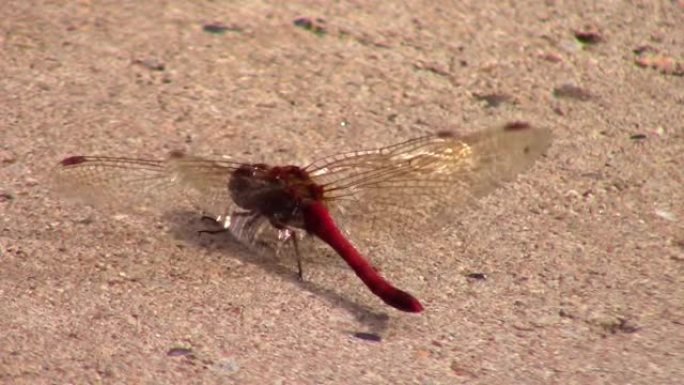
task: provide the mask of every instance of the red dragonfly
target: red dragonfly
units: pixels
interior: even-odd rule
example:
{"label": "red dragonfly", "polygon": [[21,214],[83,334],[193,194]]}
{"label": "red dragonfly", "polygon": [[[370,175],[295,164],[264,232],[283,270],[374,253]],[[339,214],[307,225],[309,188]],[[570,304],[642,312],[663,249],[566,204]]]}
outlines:
{"label": "red dragonfly", "polygon": [[167,160],[156,160],[98,156],[71,156],[61,161],[56,172],[58,186],[64,191],[91,201],[109,203],[122,199],[125,205],[152,200],[157,206],[175,204],[174,200],[162,199],[166,192],[176,190],[229,231],[240,241],[257,249],[272,252],[287,248],[296,255],[300,279],[302,274],[299,244],[305,239],[318,238],[339,254],[372,292],[390,306],[406,312],[420,312],[424,308],[414,296],[395,287],[378,273],[341,231],[333,218],[344,215],[347,208],[367,210],[390,205],[404,207],[440,199],[455,207],[487,193],[531,166],[550,145],[551,136],[548,130],[520,122],[513,122],[497,128],[465,136],[444,132],[418,138],[381,148],[339,154],[324,158],[304,167],[292,165],[280,166],[196,157],[174,151]]}

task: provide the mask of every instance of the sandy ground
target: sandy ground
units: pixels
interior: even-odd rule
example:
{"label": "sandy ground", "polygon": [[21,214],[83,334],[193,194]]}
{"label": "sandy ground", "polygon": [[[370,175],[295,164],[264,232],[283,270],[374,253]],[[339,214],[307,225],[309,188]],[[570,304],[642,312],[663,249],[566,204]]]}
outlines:
{"label": "sandy ground", "polygon": [[[0,315],[0,382],[4,384],[214,384],[673,384],[684,377],[684,9],[683,1],[541,2],[444,2],[414,1],[373,6],[368,2],[252,2],[247,6],[225,1],[9,1],[0,4]],[[551,128],[555,140],[548,154],[522,177],[429,231],[364,235],[376,245],[368,251],[387,276],[422,300],[427,309],[419,315],[403,314],[380,303],[341,264],[309,263],[306,283],[297,282],[291,265],[257,257],[229,239],[195,236],[203,225],[195,215],[119,215],[64,201],[51,190],[48,179],[56,162],[68,155],[92,153],[162,157],[173,148],[206,155],[228,154],[248,161],[306,161],[335,151],[382,145],[445,128],[470,132],[512,120],[524,120]],[[486,280],[466,277],[471,273],[484,273]]]}

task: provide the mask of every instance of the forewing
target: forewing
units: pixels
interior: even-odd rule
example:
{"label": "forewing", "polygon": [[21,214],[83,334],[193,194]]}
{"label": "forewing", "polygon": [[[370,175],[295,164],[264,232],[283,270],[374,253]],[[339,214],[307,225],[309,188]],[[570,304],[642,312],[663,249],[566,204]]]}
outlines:
{"label": "forewing", "polygon": [[179,208],[188,203],[212,216],[224,215],[230,212],[232,203],[227,188],[227,183],[235,164],[228,162],[191,157],[175,152],[167,160],[159,160],[96,156],[75,156],[64,159],[58,166],[54,173],[56,189],[66,196],[118,210],[153,209],[157,211],[165,211]]}
{"label": "forewing", "polygon": [[[254,252],[266,256],[277,255],[283,264],[291,267],[296,265],[297,257],[292,243],[264,217],[235,208],[228,189],[228,181],[234,170],[242,164],[219,159],[209,159],[173,153],[167,160],[158,160],[96,156],[76,156],[64,159],[55,170],[54,179],[57,190],[65,196],[81,200],[112,211],[133,211],[150,210],[161,212],[180,209],[184,203],[221,221],[231,214],[228,229],[233,236]],[[329,251],[325,246],[300,230],[295,230],[301,255],[306,262]]]}
{"label": "forewing", "polygon": [[453,208],[459,208],[492,191],[504,182],[512,180],[518,174],[531,166],[534,162],[550,146],[551,136],[547,129],[533,127],[525,123],[510,123],[502,127],[460,137],[452,133],[443,133],[411,140],[384,148],[343,154],[320,160],[306,168],[317,182],[324,186],[325,197],[330,200],[331,209],[352,213],[375,220],[382,219],[368,214],[376,210],[392,209],[395,217],[401,217],[403,213],[416,218],[436,204],[447,204]]}
{"label": "forewing", "polygon": [[61,161],[53,173],[54,187],[63,196],[119,211],[120,210],[157,209],[174,202],[166,196],[170,194],[177,183],[177,177],[169,170],[165,161],[145,159],[124,158],[100,156],[72,156]]}

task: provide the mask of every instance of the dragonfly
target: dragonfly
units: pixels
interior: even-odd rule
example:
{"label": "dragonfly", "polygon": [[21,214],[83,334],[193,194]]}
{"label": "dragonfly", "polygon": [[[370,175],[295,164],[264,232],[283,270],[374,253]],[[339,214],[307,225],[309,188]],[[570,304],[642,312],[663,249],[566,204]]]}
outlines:
{"label": "dragonfly", "polygon": [[296,257],[299,277],[302,278],[301,245],[305,240],[323,243],[343,259],[371,292],[388,305],[405,312],[420,312],[425,308],[416,297],[392,284],[364,257],[338,223],[352,211],[377,217],[391,217],[398,207],[405,210],[422,207],[432,202],[445,202],[454,207],[464,206],[487,194],[532,166],[551,144],[551,131],[522,121],[509,123],[468,135],[459,135],[451,131],[443,131],[383,147],[337,154],[319,159],[305,166],[239,162],[222,158],[198,157],[175,151],[163,160],[112,156],[70,156],[60,161],[55,171],[57,188],[66,194],[94,203],[127,205],[148,203],[167,208],[178,202],[176,197],[182,196],[203,213],[216,221],[239,241],[256,250],[279,254],[284,249]]}

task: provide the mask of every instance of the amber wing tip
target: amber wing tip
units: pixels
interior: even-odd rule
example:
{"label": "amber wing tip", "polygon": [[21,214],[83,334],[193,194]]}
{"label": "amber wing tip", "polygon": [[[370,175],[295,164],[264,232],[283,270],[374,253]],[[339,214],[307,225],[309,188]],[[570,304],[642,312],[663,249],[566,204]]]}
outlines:
{"label": "amber wing tip", "polygon": [[82,163],[86,161],[86,157],[78,155],[79,156],[71,156],[64,159],[58,163],[62,166],[69,166],[76,165]]}

